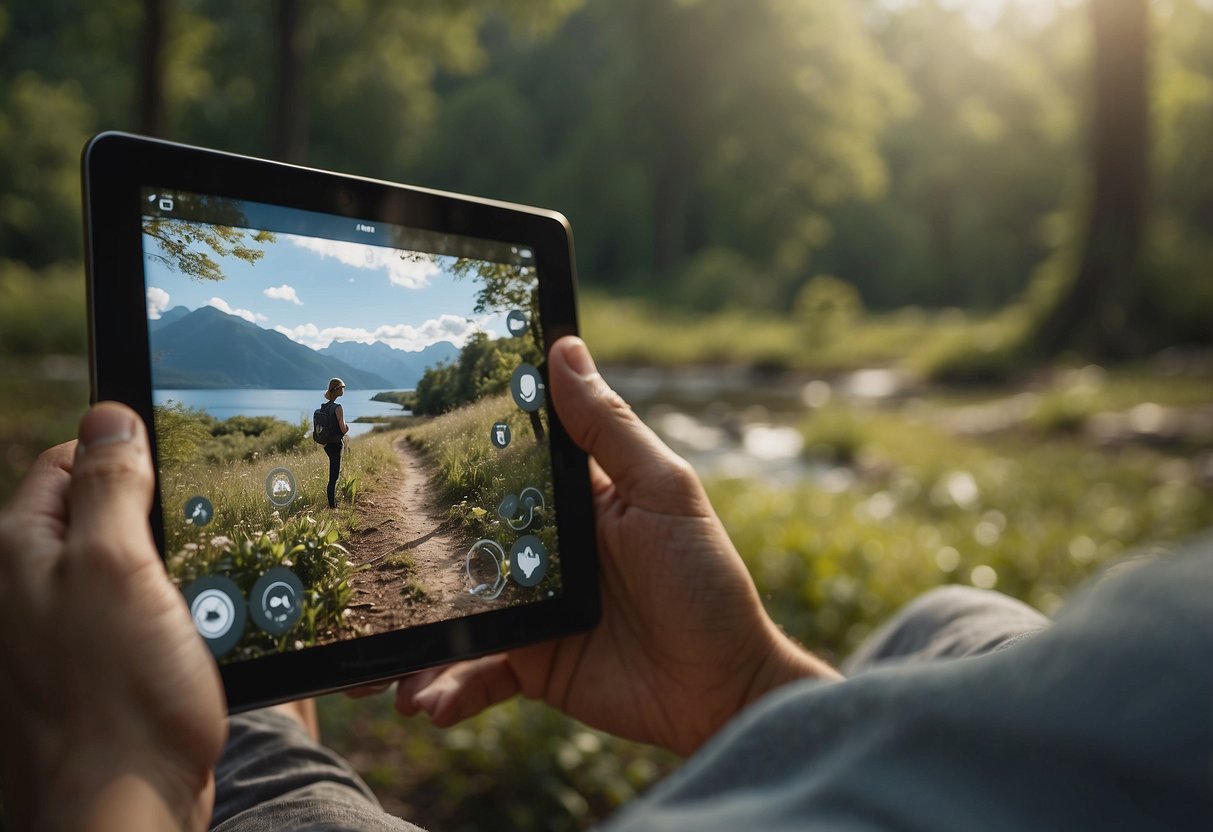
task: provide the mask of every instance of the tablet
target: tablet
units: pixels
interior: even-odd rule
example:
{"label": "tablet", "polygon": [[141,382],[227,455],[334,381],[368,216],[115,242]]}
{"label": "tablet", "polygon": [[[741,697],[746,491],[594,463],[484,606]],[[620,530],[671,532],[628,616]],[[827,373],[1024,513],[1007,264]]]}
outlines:
{"label": "tablet", "polygon": [[87,143],[82,158],[93,400],[121,400],[136,410],[149,426],[158,480],[150,523],[169,575],[183,593],[195,625],[217,659],[232,712],[369,682],[593,627],[600,612],[587,456],[572,444],[546,394],[545,355],[555,339],[577,331],[571,234],[566,219],[554,212],[310,169],[118,133],[103,133]]}

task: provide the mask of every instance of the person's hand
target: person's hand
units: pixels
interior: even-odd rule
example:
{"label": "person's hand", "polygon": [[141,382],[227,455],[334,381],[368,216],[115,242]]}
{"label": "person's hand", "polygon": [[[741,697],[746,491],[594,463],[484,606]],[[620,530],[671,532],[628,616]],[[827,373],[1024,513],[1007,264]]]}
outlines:
{"label": "person's hand", "polygon": [[100,404],[82,419],[79,442],[62,445],[43,453],[0,518],[0,781],[6,819],[13,829],[207,828],[213,801],[213,767],[226,733],[224,700],[217,668],[192,624],[182,594],[170,583],[153,543],[148,522],[153,477],[146,431],[137,415],[122,405]]}
{"label": "person's hand", "polygon": [[402,678],[397,684],[397,709],[408,716],[423,709],[439,725],[450,725],[516,693],[543,700],[590,725],[627,738],[661,745],[683,755],[691,753],[748,703],[786,681],[804,677],[839,678],[834,670],[794,645],[767,617],[752,581],[690,465],[673,453],[604,382],[580,338],[559,339],[548,356],[553,403],[572,439],[590,455],[601,569],[603,612],[601,624],[591,632]]}

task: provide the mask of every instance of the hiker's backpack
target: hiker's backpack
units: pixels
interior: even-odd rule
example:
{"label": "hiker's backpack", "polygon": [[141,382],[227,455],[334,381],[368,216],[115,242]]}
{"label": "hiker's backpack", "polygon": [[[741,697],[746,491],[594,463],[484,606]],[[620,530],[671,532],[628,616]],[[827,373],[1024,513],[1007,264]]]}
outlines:
{"label": "hiker's backpack", "polygon": [[339,442],[341,438],[337,422],[334,402],[327,402],[315,410],[313,414],[313,429],[312,438],[317,444],[325,445]]}

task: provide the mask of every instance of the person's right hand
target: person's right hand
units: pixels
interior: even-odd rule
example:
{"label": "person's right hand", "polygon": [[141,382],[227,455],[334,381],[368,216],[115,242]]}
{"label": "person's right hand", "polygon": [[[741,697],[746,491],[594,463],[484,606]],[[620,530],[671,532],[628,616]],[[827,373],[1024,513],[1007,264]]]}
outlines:
{"label": "person's right hand", "polygon": [[448,726],[516,693],[543,700],[594,727],[631,739],[657,744],[684,755],[694,751],[745,705],[782,683],[802,677],[841,678],[827,665],[794,645],[766,616],[752,580],[690,466],[670,450],[603,381],[581,339],[568,336],[554,344],[548,360],[554,406],[573,440],[590,454],[601,569],[603,612],[601,624],[590,632],[401,678],[397,691],[397,709],[408,716],[424,709],[435,723]]}

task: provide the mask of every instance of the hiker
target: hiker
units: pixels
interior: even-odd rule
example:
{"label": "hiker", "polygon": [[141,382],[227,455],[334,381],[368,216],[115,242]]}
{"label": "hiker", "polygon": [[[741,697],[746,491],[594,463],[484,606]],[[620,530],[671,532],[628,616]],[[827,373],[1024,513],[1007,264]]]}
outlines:
{"label": "hiker", "polygon": [[[757,591],[695,474],[605,385],[581,340],[565,336],[552,347],[548,362],[553,403],[571,437],[591,455],[602,577],[603,621],[590,632],[405,677],[397,682],[396,708],[448,725],[516,694],[539,698],[596,728],[659,745],[689,758],[678,772],[607,822],[612,830],[858,829],[1208,829],[1213,818],[1213,539],[1202,540],[1192,552],[1108,577],[1075,597],[1053,624],[1027,606],[994,592],[953,586],[931,591],[886,623],[839,672],[795,644],[767,617]],[[145,425],[126,407],[102,402],[82,419],[78,442],[42,454],[0,519],[0,778],[6,827],[25,830],[310,829],[407,830],[416,827],[385,814],[347,763],[317,741],[311,700],[226,718],[217,671],[153,545],[146,520],[154,484]]]}
{"label": "hiker", "polygon": [[314,435],[323,439],[324,450],[329,460],[329,478],[326,492],[329,508],[336,509],[336,486],[340,473],[341,457],[344,445],[344,438],[349,429],[344,419],[343,407],[335,401],[344,393],[345,385],[341,378],[330,378],[324,397],[327,402],[314,412]]}

